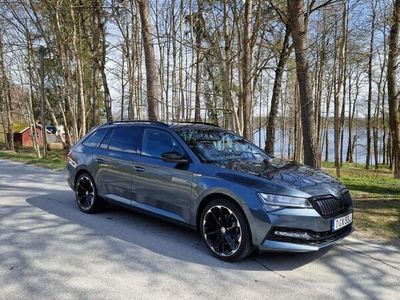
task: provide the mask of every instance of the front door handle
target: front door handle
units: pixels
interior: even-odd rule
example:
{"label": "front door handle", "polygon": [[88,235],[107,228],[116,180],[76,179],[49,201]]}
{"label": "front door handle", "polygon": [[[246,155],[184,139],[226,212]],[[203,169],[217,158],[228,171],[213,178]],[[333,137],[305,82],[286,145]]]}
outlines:
{"label": "front door handle", "polygon": [[139,166],[134,166],[134,169],[138,172],[144,172],[145,170],[143,167]]}
{"label": "front door handle", "polygon": [[105,162],[103,159],[99,158],[95,158],[96,162],[100,164],[104,164]]}

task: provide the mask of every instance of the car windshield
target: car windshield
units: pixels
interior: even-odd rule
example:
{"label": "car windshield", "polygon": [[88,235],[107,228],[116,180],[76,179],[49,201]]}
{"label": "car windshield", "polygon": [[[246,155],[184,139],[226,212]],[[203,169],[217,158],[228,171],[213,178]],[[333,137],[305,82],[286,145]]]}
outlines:
{"label": "car windshield", "polygon": [[204,162],[221,162],[229,160],[243,160],[257,162],[261,163],[270,158],[265,152],[253,144],[247,141],[242,137],[236,134],[226,131],[220,130],[206,130],[204,129],[200,130],[189,129],[185,130],[177,130],[178,134],[182,137],[196,155]]}

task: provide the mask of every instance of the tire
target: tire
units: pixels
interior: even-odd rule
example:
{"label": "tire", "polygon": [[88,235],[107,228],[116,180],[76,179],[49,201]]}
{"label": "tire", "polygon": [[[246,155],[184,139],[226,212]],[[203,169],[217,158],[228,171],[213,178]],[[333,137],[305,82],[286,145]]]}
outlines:
{"label": "tire", "polygon": [[103,201],[98,195],[96,186],[94,181],[91,175],[87,173],[83,173],[78,177],[76,181],[75,194],[76,202],[81,211],[88,214],[92,214],[98,212],[103,206]]}
{"label": "tire", "polygon": [[238,205],[226,199],[222,198],[213,200],[205,207],[201,215],[199,226],[202,237],[211,254],[221,260],[230,262],[237,261],[245,258],[252,252],[253,248],[250,229],[246,217]]}

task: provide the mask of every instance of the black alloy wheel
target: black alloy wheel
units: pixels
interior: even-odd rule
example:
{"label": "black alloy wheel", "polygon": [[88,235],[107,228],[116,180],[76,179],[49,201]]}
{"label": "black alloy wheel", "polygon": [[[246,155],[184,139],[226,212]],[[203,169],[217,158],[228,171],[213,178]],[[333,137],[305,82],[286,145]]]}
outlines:
{"label": "black alloy wheel", "polygon": [[203,212],[200,225],[203,238],[209,250],[218,258],[227,261],[237,261],[247,256],[251,251],[251,240],[249,226],[241,210],[233,202],[223,199],[213,201],[208,205],[207,205]]}
{"label": "black alloy wheel", "polygon": [[101,201],[102,200],[98,199],[96,187],[93,178],[89,174],[85,173],[79,176],[76,182],[76,186],[75,191],[76,199],[78,206],[83,212],[88,213],[93,213],[98,211],[100,207]]}

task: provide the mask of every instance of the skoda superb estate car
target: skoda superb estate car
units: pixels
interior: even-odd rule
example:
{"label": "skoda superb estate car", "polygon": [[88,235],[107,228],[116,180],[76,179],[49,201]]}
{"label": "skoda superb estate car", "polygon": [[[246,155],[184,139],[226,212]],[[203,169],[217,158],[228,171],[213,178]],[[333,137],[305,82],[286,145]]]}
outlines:
{"label": "skoda superb estate car", "polygon": [[271,158],[261,149],[234,133],[209,124],[197,123],[186,123],[170,125],[160,122],[132,121],[108,123],[94,129],[70,150],[68,157],[69,184],[75,192],[77,205],[84,213],[93,213],[99,210],[106,201],[118,204],[186,225],[198,230],[211,253],[220,259],[228,261],[236,261],[248,256],[255,248],[259,251],[287,251],[298,252],[315,251],[327,246],[352,233],[352,201],[349,191],[336,179],[320,171],[295,163]]}

